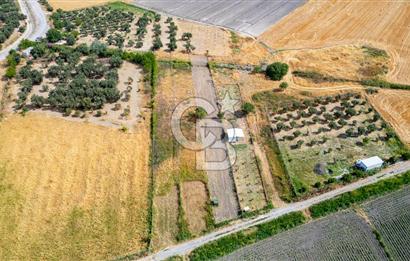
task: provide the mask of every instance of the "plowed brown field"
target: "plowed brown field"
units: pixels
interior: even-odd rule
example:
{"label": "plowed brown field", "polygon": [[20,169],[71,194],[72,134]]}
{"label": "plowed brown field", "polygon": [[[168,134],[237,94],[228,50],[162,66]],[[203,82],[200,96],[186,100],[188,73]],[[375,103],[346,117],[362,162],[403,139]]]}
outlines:
{"label": "plowed brown field", "polygon": [[395,66],[388,76],[389,80],[397,82],[410,82],[410,1],[340,1],[332,0],[330,1],[311,1],[299,8],[276,24],[259,37],[261,41],[276,49],[301,49],[318,48],[339,45],[362,43],[370,44],[388,51],[393,60]]}
{"label": "plowed brown field", "polygon": [[377,95],[370,96],[370,100],[373,105],[382,116],[386,120],[392,125],[399,136],[404,143],[410,145],[410,108],[409,110],[410,102],[410,91],[395,90],[391,90],[381,89]]}

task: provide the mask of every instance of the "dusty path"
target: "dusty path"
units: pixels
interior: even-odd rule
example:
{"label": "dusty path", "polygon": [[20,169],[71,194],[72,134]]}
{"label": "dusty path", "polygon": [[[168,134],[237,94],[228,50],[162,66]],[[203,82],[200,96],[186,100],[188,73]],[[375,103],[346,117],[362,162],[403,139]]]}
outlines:
{"label": "dusty path", "polygon": [[27,16],[27,26],[26,30],[16,41],[0,51],[0,61],[4,60],[12,49],[16,49],[21,41],[24,39],[36,40],[37,38],[45,36],[46,32],[47,32],[49,27],[47,23],[47,19],[45,14],[37,0],[18,0],[19,5],[21,9],[21,12]]}
{"label": "dusty path", "polygon": [[[213,208],[214,216],[217,223],[227,220],[233,219],[238,217],[239,206],[236,195],[232,173],[230,169],[225,170],[211,171],[207,171],[208,179],[208,184],[211,198],[215,198],[219,200],[219,205]],[[205,99],[211,103],[216,108],[217,100],[215,91],[211,76],[207,64],[207,58],[204,56],[193,56],[191,60],[193,66],[192,69],[192,73],[196,97]],[[219,138],[213,146],[217,146],[223,149],[206,149],[204,153],[206,162],[223,162],[227,157],[226,150],[226,146],[223,141]],[[217,137],[221,137],[223,131],[219,128],[207,128],[207,131],[211,132]],[[205,137],[205,132],[201,129],[200,133],[202,141]],[[216,117],[216,113],[207,116],[211,118]]]}
{"label": "dusty path", "polygon": [[205,244],[223,237],[246,229],[253,226],[270,221],[291,212],[304,210],[315,204],[335,197],[346,192],[352,191],[364,186],[370,185],[379,181],[405,172],[410,170],[410,161],[406,161],[397,163],[383,170],[377,174],[358,181],[337,189],[300,202],[290,204],[285,207],[275,209],[265,214],[247,220],[241,221],[237,223],[206,235],[183,243],[178,245],[169,247],[151,256],[143,258],[142,260],[163,260],[169,257],[177,255],[184,255]]}

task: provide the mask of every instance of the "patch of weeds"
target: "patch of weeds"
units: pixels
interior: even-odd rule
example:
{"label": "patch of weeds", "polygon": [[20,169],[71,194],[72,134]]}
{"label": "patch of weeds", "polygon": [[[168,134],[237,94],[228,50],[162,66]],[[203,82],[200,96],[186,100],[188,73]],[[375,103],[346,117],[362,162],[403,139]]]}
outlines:
{"label": "patch of weeds", "polygon": [[386,57],[387,59],[388,55],[387,52],[384,50],[367,45],[363,45],[362,48],[366,54],[372,57]]}

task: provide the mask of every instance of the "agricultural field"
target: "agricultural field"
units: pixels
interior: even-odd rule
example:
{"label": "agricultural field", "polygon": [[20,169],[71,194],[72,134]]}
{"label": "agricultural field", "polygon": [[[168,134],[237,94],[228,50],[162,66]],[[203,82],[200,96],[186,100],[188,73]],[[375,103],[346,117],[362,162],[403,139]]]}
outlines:
{"label": "agricultural field", "polygon": [[0,5],[0,50],[7,45],[7,43],[12,41],[18,38],[18,35],[20,35],[24,32],[26,28],[25,21],[25,15],[20,12],[19,7],[17,1],[11,0],[4,0]]}
{"label": "agricultural field", "polygon": [[[154,249],[159,249],[195,235],[202,234],[212,223],[208,218],[212,219],[212,213],[208,205],[209,198],[207,188],[207,178],[205,172],[196,170],[196,152],[184,148],[173,138],[170,126],[171,122],[171,114],[174,108],[183,100],[193,96],[194,92],[192,76],[189,64],[174,65],[170,63],[161,63],[158,88],[156,98],[156,113],[157,117],[156,140],[154,148],[155,165],[154,169],[155,183],[154,206],[154,230],[153,245]],[[195,140],[195,126],[187,113],[182,120],[182,131],[190,140]]]}
{"label": "agricultural field", "polygon": [[149,120],[145,121],[137,133],[123,133],[117,130],[85,123],[73,122],[30,112],[23,116],[17,115],[8,115],[0,124],[0,222],[1,237],[0,242],[0,255],[3,260],[52,259],[67,260],[112,259],[117,256],[145,249],[148,234],[147,217],[148,213],[149,161]]}
{"label": "agricultural field", "polygon": [[[121,3],[113,3],[105,6],[89,8],[72,11],[57,11],[51,17],[55,28],[70,36],[63,40],[71,44],[76,44],[75,40],[77,37],[77,44],[92,42],[96,40],[103,42],[112,47],[122,48],[129,51],[157,51],[161,57],[167,58],[170,52],[177,52],[183,59],[188,59],[188,54],[192,52],[202,54],[208,53],[210,55],[224,55],[230,52],[229,39],[228,33],[221,29],[199,24],[189,22],[175,18],[169,17],[163,17],[159,14],[141,9]],[[213,44],[218,41],[217,45]]]}
{"label": "agricultural field", "polygon": [[387,257],[369,226],[367,226],[366,222],[353,212],[349,211],[345,211],[295,228],[241,249],[220,259],[221,260],[331,260],[335,259],[340,260],[387,260]]}
{"label": "agricultural field", "polygon": [[390,123],[400,138],[405,144],[410,145],[410,111],[408,107],[410,103],[410,92],[405,90],[397,90],[379,89],[378,92],[372,95],[367,95],[369,96],[369,100],[386,121]]}
{"label": "agricultural field", "polygon": [[[240,210],[248,209],[254,211],[262,208],[266,206],[265,192],[257,163],[257,160],[251,144],[249,144],[249,135],[245,134],[245,138],[243,142],[238,143],[231,146],[227,146],[231,159],[233,175],[237,194],[239,201]],[[230,122],[230,126],[226,126],[226,128],[232,128],[230,127],[240,128],[245,131],[248,129],[246,120],[243,116],[238,118],[235,116],[241,109],[241,94],[237,85],[223,85],[221,86],[217,84],[217,96],[221,109],[224,113],[224,119]]]}
{"label": "agricultural field", "polygon": [[370,222],[374,225],[375,229],[379,232],[384,243],[393,260],[410,260],[410,252],[408,248],[410,241],[410,228],[407,223],[410,219],[410,187],[406,187],[400,191],[376,199],[367,203],[363,204],[362,208],[364,209]]}
{"label": "agricultural field", "polygon": [[265,0],[243,1],[219,1],[201,2],[199,3],[194,1],[190,2],[178,0],[172,2],[166,1],[135,0],[134,3],[139,6],[146,7],[150,9],[156,10],[199,22],[224,27],[250,35],[257,36],[268,28],[273,24],[305,2],[304,0],[300,0],[288,2],[284,1],[269,1]]}
{"label": "agricultural field", "polygon": [[[76,10],[91,7],[103,5],[112,2],[116,2],[118,1],[108,0],[94,0],[80,1],[60,0],[48,0],[48,1],[55,10],[60,9],[67,11]],[[126,2],[130,2],[128,1],[123,1]]]}
{"label": "agricultural field", "polygon": [[376,155],[386,160],[400,155],[401,143],[380,116],[360,94],[347,93],[334,96],[319,97],[301,100],[287,96],[284,100],[265,100],[271,96],[260,93],[253,97],[258,106],[268,112],[274,139],[278,146],[280,157],[296,194],[303,194],[312,190],[312,186],[319,182],[325,182],[331,177],[339,178],[345,174],[349,174],[356,160]]}
{"label": "agricultural field", "polygon": [[53,50],[46,53],[42,44],[34,49],[36,57],[23,66],[19,68],[15,88],[19,90],[15,94],[15,102],[11,104],[12,109],[25,113],[29,110],[75,121],[90,122],[101,125],[120,128],[133,129],[135,125],[142,123],[145,117],[149,117],[149,110],[147,106],[149,95],[149,91],[141,80],[143,76],[142,69],[137,65],[122,60],[120,54],[101,58],[96,56],[99,50],[105,50],[106,46],[95,43],[89,47],[85,45],[80,46],[76,49],[64,48]]}
{"label": "agricultural field", "polygon": [[310,1],[298,8],[278,22],[257,38],[275,50],[299,49],[307,51],[311,49],[354,44],[363,45],[371,44],[375,47],[386,50],[392,60],[393,67],[386,77],[389,81],[405,83],[410,81],[409,65],[410,49],[409,27],[410,7],[409,2],[386,1],[372,2],[360,1]]}

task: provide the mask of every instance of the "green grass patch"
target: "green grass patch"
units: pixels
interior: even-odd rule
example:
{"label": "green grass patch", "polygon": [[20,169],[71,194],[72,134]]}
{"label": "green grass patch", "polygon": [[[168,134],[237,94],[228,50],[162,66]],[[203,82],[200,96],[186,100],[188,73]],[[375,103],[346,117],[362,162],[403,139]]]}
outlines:
{"label": "green grass patch", "polygon": [[163,66],[167,66],[173,69],[186,70],[190,70],[192,66],[191,62],[190,61],[176,60],[159,60],[159,63],[161,67]]}
{"label": "green grass patch", "polygon": [[305,223],[306,219],[302,212],[293,212],[276,219],[246,230],[232,234],[202,246],[194,250],[189,256],[191,261],[202,260],[213,260],[226,255],[238,249],[269,237],[281,232]]}
{"label": "green grass patch", "polygon": [[410,172],[406,172],[406,173],[399,176],[384,180],[377,183],[366,186],[358,189],[354,191],[345,193],[335,198],[328,200],[322,202],[314,205],[309,208],[312,217],[315,218],[321,217],[340,210],[348,208],[356,203],[360,203],[370,198],[382,195],[389,192],[395,191],[400,189],[404,186],[410,184]]}
{"label": "green grass patch", "polygon": [[308,79],[312,80],[314,83],[333,82],[349,82],[352,80],[342,78],[338,78],[331,76],[322,74],[318,72],[312,71],[301,71],[295,70],[297,71],[293,71],[292,74],[297,77]]}
{"label": "green grass patch", "polygon": [[368,45],[363,45],[362,48],[366,54],[372,57],[386,57],[387,59],[388,55],[387,52],[384,50],[373,47]]}
{"label": "green grass patch", "polygon": [[136,14],[142,14],[146,13],[150,16],[153,17],[155,14],[155,12],[130,4],[119,1],[115,2],[112,2],[107,4],[107,6],[115,10],[117,10],[135,13]]}
{"label": "green grass patch", "polygon": [[185,212],[183,208],[182,201],[182,197],[180,183],[177,184],[178,196],[178,217],[177,221],[178,229],[178,233],[176,236],[177,241],[183,241],[187,240],[193,236],[189,230],[189,228],[188,223],[185,216]]}

